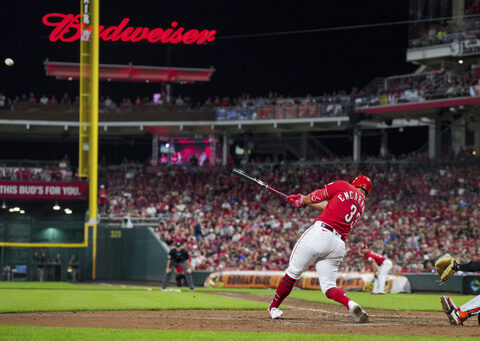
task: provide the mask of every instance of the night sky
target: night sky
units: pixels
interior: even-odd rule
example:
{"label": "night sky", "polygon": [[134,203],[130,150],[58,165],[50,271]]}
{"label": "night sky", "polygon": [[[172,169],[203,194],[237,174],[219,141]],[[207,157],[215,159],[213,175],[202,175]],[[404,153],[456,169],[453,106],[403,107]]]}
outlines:
{"label": "night sky", "polygon": [[[173,20],[187,29],[217,29],[217,40],[207,45],[194,45],[147,43],[100,42],[100,59],[101,63],[188,67],[213,67],[217,70],[209,83],[174,86],[173,93],[191,96],[195,102],[203,102],[207,97],[217,95],[235,97],[247,92],[254,96],[266,96],[270,90],[286,96],[320,95],[344,90],[350,92],[353,87],[362,88],[374,78],[412,72],[417,67],[405,61],[408,38],[408,25],[402,25],[266,37],[227,39],[222,37],[283,31],[304,30],[408,20],[408,1],[252,1],[155,1],[151,0],[123,1],[102,0],[100,4],[100,24],[105,26],[118,25],[124,17],[131,18],[130,25],[135,27],[168,28]],[[16,0],[2,7],[0,21],[2,38],[0,46],[0,92],[10,97],[34,92],[38,98],[44,94],[60,97],[66,92],[71,96],[78,96],[78,81],[60,81],[45,75],[43,61],[79,62],[79,43],[50,42],[48,38],[52,28],[42,24],[42,17],[49,13],[79,14],[81,0],[69,1],[61,0],[36,1]],[[15,140],[0,138],[3,148],[0,158],[57,159],[68,153],[72,160],[76,159],[78,141],[71,139],[51,140],[33,144],[26,135]],[[100,96],[109,96],[118,102],[124,97],[149,96],[160,91],[160,84],[118,83],[100,82]],[[122,147],[123,153],[143,161],[150,153],[150,137],[125,142]],[[119,163],[124,154],[117,154],[119,145],[106,140],[101,142],[100,153]],[[416,141],[408,150],[416,150],[426,142],[425,132],[409,129],[399,138]],[[379,136],[362,138],[367,153],[377,153]],[[351,153],[351,140],[344,139],[344,149],[335,141],[335,149],[342,155]],[[396,152],[396,140],[392,135],[391,151],[398,154],[407,151],[405,146]],[[6,67],[2,60],[9,57],[15,61],[14,67]]]}
{"label": "night sky", "polygon": [[[168,28],[174,19],[184,28],[217,29],[217,40],[207,45],[194,46],[141,43],[101,42],[100,63],[165,66],[170,53],[170,66],[187,67],[215,67],[215,71],[211,83],[175,87],[174,92],[191,95],[196,101],[215,94],[232,97],[246,92],[256,96],[267,95],[269,91],[292,96],[316,95],[341,90],[350,91],[353,86],[362,87],[375,77],[412,72],[416,67],[405,62],[408,26],[402,25],[352,30],[241,39],[220,39],[224,36],[333,27],[405,20],[408,18],[408,1],[402,1],[317,1],[154,1],[150,0],[128,1],[101,0],[100,25],[118,25],[124,17],[129,17],[133,26],[142,26]],[[33,91],[39,97],[44,93],[60,96],[66,91],[73,95],[78,94],[78,82],[59,81],[45,76],[43,61],[47,58],[54,61],[78,62],[79,43],[51,43],[48,38],[52,28],[42,25],[41,18],[49,12],[79,14],[80,1],[33,1],[19,0],[2,7],[0,24],[2,33],[1,58],[11,57],[16,64],[9,68],[2,63],[0,69],[0,92],[12,96]],[[109,95],[118,98],[125,96],[150,95],[160,89],[159,84],[101,83],[101,95]]]}

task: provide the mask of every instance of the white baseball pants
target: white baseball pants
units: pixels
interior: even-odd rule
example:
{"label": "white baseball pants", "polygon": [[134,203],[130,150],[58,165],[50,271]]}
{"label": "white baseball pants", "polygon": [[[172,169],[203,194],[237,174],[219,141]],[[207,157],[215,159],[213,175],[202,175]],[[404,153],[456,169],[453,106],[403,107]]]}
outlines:
{"label": "white baseball pants", "polygon": [[331,288],[336,287],[336,281],[338,269],[342,261],[345,254],[345,243],[338,232],[325,229],[322,222],[317,221],[309,228],[305,231],[297,242],[292,252],[286,273],[292,278],[298,280],[302,274],[310,265],[315,264],[321,288],[324,294]]}
{"label": "white baseball pants", "polygon": [[[480,308],[480,295],[478,296],[477,296],[460,307],[461,310],[464,311],[469,311],[474,310]],[[480,310],[476,311],[470,313],[473,315],[476,315],[480,313]]]}
{"label": "white baseball pants", "polygon": [[378,275],[374,278],[374,282],[372,294],[384,294],[385,292],[385,285],[388,275],[391,270],[393,265],[391,261],[389,259],[385,259],[381,266],[379,266],[379,271]]}

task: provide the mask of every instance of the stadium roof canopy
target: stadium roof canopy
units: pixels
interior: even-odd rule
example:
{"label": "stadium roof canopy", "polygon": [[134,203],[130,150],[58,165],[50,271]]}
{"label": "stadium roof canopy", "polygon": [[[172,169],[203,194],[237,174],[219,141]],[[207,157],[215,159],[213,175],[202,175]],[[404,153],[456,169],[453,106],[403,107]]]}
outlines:
{"label": "stadium roof canopy", "polygon": [[[155,67],[157,66],[135,66],[130,63],[126,65],[108,64],[99,64],[99,79],[103,81],[112,81],[156,83],[163,82],[186,84],[197,82],[204,82],[209,81],[215,69],[211,67],[207,69],[203,68]],[[55,62],[47,60],[44,63],[47,76],[53,76],[61,80],[79,80],[79,63]]]}

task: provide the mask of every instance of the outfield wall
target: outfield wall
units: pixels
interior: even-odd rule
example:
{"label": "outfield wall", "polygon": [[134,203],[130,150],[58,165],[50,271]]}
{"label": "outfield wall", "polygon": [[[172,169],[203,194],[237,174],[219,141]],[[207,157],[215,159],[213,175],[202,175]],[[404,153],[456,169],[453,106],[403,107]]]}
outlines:
{"label": "outfield wall", "polygon": [[463,293],[464,291],[463,286],[464,278],[465,276],[461,275],[457,275],[453,276],[446,282],[442,284],[439,282],[440,278],[436,273],[417,273],[413,274],[407,273],[409,274],[401,274],[408,278],[411,284],[412,290],[414,292],[454,292]]}
{"label": "outfield wall", "polygon": [[[205,281],[205,286],[215,288],[276,288],[284,275],[284,271],[232,271],[212,272]],[[374,273],[349,272],[338,272],[336,286],[347,291],[372,291],[373,287]],[[407,278],[401,275],[388,275],[385,287],[386,292],[397,293],[411,293],[410,283]],[[316,272],[305,271],[296,283],[296,287],[302,289],[314,289],[319,290],[321,289],[318,277]]]}
{"label": "outfield wall", "polygon": [[[97,246],[97,280],[110,281],[148,281],[159,282],[164,280],[167,261],[167,256],[170,249],[158,236],[151,227],[137,227],[129,229],[123,228],[102,227],[98,229]],[[192,275],[195,286],[203,286],[206,278],[210,275],[210,272],[204,271],[195,271]],[[172,276],[170,284],[175,284],[175,276]]]}
{"label": "outfield wall", "polygon": [[97,246],[97,280],[128,281],[158,281],[163,280],[165,273],[167,259],[167,255],[169,250],[150,227],[137,227],[129,229],[103,227],[98,229]]}
{"label": "outfield wall", "polygon": [[[96,275],[96,280],[129,281],[160,281],[164,278],[168,248],[158,238],[150,227],[137,227],[133,229],[110,228],[99,225],[97,236]],[[10,280],[20,280],[39,281],[39,268],[43,267],[44,281],[68,281],[72,279],[70,259],[74,253],[78,261],[74,263],[77,270],[77,281],[92,281],[93,248],[92,232],[90,228],[87,248],[42,248],[20,247],[0,247],[0,276],[0,280],[7,280],[7,276],[3,274],[1,270],[7,265],[13,270]],[[0,239],[7,242],[24,242],[63,243],[82,242],[84,237],[84,230],[83,221],[35,221],[27,216],[18,216],[14,219],[0,219]],[[45,253],[48,260],[40,264],[37,260],[36,253]],[[16,272],[17,267],[27,271],[20,273]]]}
{"label": "outfield wall", "polygon": [[[137,227],[130,229],[98,226],[97,245],[96,279],[100,281],[152,281],[161,282],[164,278],[169,247],[160,240],[151,227]],[[59,220],[51,221],[36,221],[26,216],[18,216],[13,219],[4,217],[0,218],[0,236],[4,241],[27,242],[79,242],[83,236],[83,222]],[[92,281],[92,231],[89,231],[89,248],[46,248],[49,258],[61,260],[49,263],[45,280],[56,280],[67,281],[72,279],[68,270],[70,257],[74,254],[78,257],[78,281]],[[453,292],[477,295],[480,294],[480,276],[472,274],[457,274],[445,283],[440,285],[438,275],[432,273],[412,274],[400,274],[408,280],[412,292]],[[26,273],[17,280],[38,280],[38,266],[34,254],[41,249],[22,247],[0,247],[0,271],[6,264],[14,268],[18,265],[26,266]],[[367,273],[362,276],[339,276],[339,285],[347,290],[369,290],[369,284],[372,280]],[[193,271],[194,286],[203,286],[207,279],[213,273],[206,271]],[[305,289],[319,289],[315,272],[301,280]],[[278,275],[268,287],[276,287]],[[392,284],[395,277],[390,277],[386,287]],[[257,278],[257,284],[267,280]],[[171,284],[176,279],[172,276]]]}
{"label": "outfield wall", "polygon": [[[0,215],[0,242],[27,243],[82,243],[84,239],[84,222],[80,207],[77,215],[67,215],[52,211],[50,206],[46,207],[50,210],[43,214],[43,208],[28,201],[19,203],[18,206],[27,210],[27,214],[12,214],[3,209]],[[14,280],[28,280],[33,281],[39,279],[39,266],[44,267],[44,279],[52,281],[66,281],[70,279],[67,270],[68,264],[74,254],[77,260],[76,264],[84,261],[84,249],[76,248],[4,247],[0,247],[0,279],[7,280],[7,275],[5,270],[8,265],[14,271],[10,273]],[[42,258],[41,265],[39,254],[42,254]],[[17,271],[17,267],[26,271]],[[30,215],[28,209],[33,211]]]}
{"label": "outfield wall", "polygon": [[[480,295],[480,275],[470,274],[458,274],[454,276],[448,281],[442,284],[437,274],[429,273],[407,274],[406,273],[389,275],[387,279],[386,286],[387,292],[397,293],[402,292],[455,292],[463,294],[476,295]],[[276,288],[280,279],[284,276],[284,271],[225,271],[210,273],[205,280],[205,287],[228,288]],[[346,272],[338,272],[337,285],[347,291],[371,291],[373,286],[373,273]],[[319,281],[315,272],[305,272],[296,285],[299,289],[320,289]]]}

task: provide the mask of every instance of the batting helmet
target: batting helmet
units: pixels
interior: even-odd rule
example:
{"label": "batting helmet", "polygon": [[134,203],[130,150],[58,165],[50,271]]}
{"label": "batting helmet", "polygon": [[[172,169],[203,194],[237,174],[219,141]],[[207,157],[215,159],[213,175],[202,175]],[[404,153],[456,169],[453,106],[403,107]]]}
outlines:
{"label": "batting helmet", "polygon": [[353,186],[355,187],[364,189],[367,193],[367,196],[370,192],[372,187],[372,183],[370,179],[370,178],[367,177],[362,175],[360,176],[358,176],[352,183]]}

